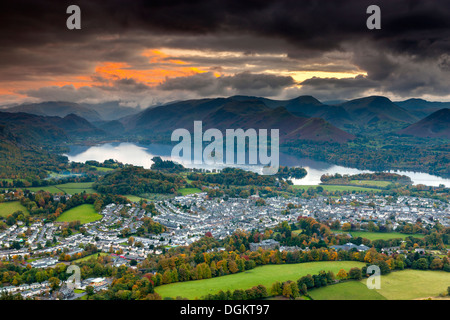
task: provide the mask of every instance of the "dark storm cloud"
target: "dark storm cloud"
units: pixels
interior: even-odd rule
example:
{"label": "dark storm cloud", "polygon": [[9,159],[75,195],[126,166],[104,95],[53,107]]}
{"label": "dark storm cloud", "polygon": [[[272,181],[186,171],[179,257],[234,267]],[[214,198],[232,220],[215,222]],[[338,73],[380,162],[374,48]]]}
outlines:
{"label": "dark storm cloud", "polygon": [[131,78],[123,78],[116,80],[112,81],[108,81],[109,85],[101,86],[93,86],[107,91],[125,91],[133,93],[144,92],[149,90],[149,86],[146,85],[135,80]]}
{"label": "dark storm cloud", "polygon": [[84,86],[76,89],[73,85],[55,86],[49,86],[36,89],[21,91],[22,94],[45,101],[60,101],[83,102],[99,102],[105,100],[120,100],[121,98],[126,96],[128,101],[140,101],[147,93],[151,93],[151,89],[150,87],[131,78],[124,78],[113,80],[102,78],[96,75],[95,80],[102,85]]}
{"label": "dark storm cloud", "polygon": [[362,95],[365,91],[374,87],[377,85],[375,81],[371,80],[364,76],[358,76],[354,78],[345,78],[341,79],[331,78],[320,78],[314,77],[302,82],[302,87],[297,94],[309,94],[319,99],[328,99],[332,98],[337,99],[345,99],[349,97],[357,97]]}
{"label": "dark storm cloud", "polygon": [[[285,54],[292,64],[319,61],[324,54],[333,51],[352,53],[342,71],[350,70],[349,63],[368,73],[363,83],[376,90],[402,95],[417,93],[447,94],[445,88],[449,84],[450,20],[450,2],[429,0],[352,0],[340,1],[332,0],[222,1],[216,0],[170,1],[117,0],[101,1],[59,1],[17,0],[0,3],[0,81],[19,79],[35,79],[42,76],[68,75],[92,71],[97,61],[127,61],[145,68],[147,61],[139,54],[143,49],[163,47],[246,53],[247,58],[257,62],[262,66],[267,63],[266,70],[278,66],[276,61],[264,60],[256,57],[256,53]],[[66,8],[72,4],[80,5],[82,13],[82,30],[69,30],[65,27],[67,15]],[[366,8],[374,3],[381,7],[382,29],[370,31],[366,27]],[[362,80],[334,79],[333,85],[337,93],[351,92],[347,84],[354,83],[356,91],[364,89],[358,85]],[[331,83],[328,78],[324,82],[312,81],[303,84],[313,92],[321,89],[325,83]],[[238,62],[226,58],[216,61],[219,67]],[[216,88],[223,91],[225,79]],[[230,83],[228,88],[238,81],[237,75]],[[329,65],[330,71],[340,71]],[[261,88],[246,88],[259,92]],[[189,83],[183,82],[189,91]],[[264,72],[263,68],[252,71]],[[239,91],[242,85],[234,88]],[[270,87],[271,92],[278,90]]]}
{"label": "dark storm cloud", "polygon": [[95,88],[89,87],[84,87],[77,89],[71,85],[67,85],[60,87],[55,86],[47,87],[43,87],[38,89],[30,90],[21,93],[28,95],[30,97],[37,98],[44,101],[69,101],[71,102],[88,101],[91,99],[97,99],[101,98],[102,93]]}
{"label": "dark storm cloud", "polygon": [[194,92],[200,95],[209,96],[214,94],[229,95],[237,94],[254,95],[261,95],[272,96],[280,93],[280,91],[295,84],[293,78],[289,76],[281,76],[265,74],[254,74],[246,72],[236,74],[232,76],[225,76],[215,77],[213,73],[208,72],[186,77],[180,77],[168,79],[158,87],[163,90],[182,90]]}
{"label": "dark storm cloud", "polygon": [[[416,0],[377,1],[373,0],[348,0],[344,1],[324,0],[230,1],[208,0],[186,1],[146,1],[140,0],[126,1],[122,0],[96,1],[89,0],[69,1],[16,0],[3,2],[0,6],[0,46],[39,46],[45,43],[82,41],[94,36],[139,31],[155,34],[174,35],[183,34],[188,35],[229,34],[246,34],[285,39],[292,43],[295,47],[319,51],[339,48],[342,42],[354,38],[371,38],[389,45],[393,49],[403,52],[411,52],[419,54],[437,54],[449,48],[448,38],[450,25],[448,1]],[[70,31],[65,28],[66,9],[69,4],[78,4],[82,10],[82,31]],[[382,10],[382,29],[370,33],[366,27],[366,8],[372,4],[378,4]],[[424,53],[424,48],[430,48],[429,52]]]}

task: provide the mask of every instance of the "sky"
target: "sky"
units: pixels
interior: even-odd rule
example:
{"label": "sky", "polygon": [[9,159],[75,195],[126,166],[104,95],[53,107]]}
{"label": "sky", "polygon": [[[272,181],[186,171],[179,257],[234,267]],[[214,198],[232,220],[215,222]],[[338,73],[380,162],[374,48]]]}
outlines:
{"label": "sky", "polygon": [[[450,1],[444,0],[318,0],[234,1],[200,0],[188,1],[96,0],[68,1],[15,0],[1,2],[0,7],[0,105],[45,101],[64,101],[94,103],[119,100],[123,105],[146,107],[177,100],[238,95],[260,96],[279,99],[288,99],[303,95],[311,95],[322,101],[349,99],[372,95],[384,95],[395,101],[411,98],[422,98],[434,101],[450,101]],[[67,7],[74,4],[81,8],[81,30],[70,30],[66,27]],[[381,8],[381,30],[370,30],[366,27],[367,7],[374,4]]]}

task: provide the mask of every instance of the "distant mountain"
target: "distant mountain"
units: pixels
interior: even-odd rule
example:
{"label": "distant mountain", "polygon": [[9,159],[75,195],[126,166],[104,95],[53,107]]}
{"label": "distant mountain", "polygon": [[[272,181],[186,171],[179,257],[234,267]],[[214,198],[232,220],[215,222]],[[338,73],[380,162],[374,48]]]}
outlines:
{"label": "distant mountain", "polygon": [[78,116],[86,119],[89,121],[98,121],[102,120],[100,114],[96,111],[85,106],[76,103],[68,102],[61,102],[49,101],[51,102],[46,102],[30,104],[25,104],[1,110],[7,112],[20,112],[37,115],[44,116],[51,116],[64,117],[70,114],[74,114]]}
{"label": "distant mountain", "polygon": [[346,102],[349,100],[324,100],[326,101],[321,101],[323,104],[328,105],[338,105]]}
{"label": "distant mountain", "polygon": [[97,123],[93,123],[96,127],[116,137],[122,135],[125,131],[124,125],[118,120],[112,120],[112,121]]}
{"label": "distant mountain", "polygon": [[243,102],[252,106],[242,111],[242,102],[238,103],[233,101],[225,105],[215,112],[208,115],[203,121],[206,128],[217,128],[223,131],[228,128],[243,128],[241,129],[258,128],[279,128],[280,141],[286,141],[302,139],[303,140],[323,141],[344,142],[355,138],[354,136],[339,129],[323,119],[319,118],[313,118],[301,117],[293,115],[284,107],[279,107],[275,109],[271,109],[264,105],[247,102]]}
{"label": "distant mountain", "polygon": [[362,125],[369,124],[374,124],[382,122],[413,123],[419,119],[406,110],[393,103],[392,101],[385,97],[379,96],[372,96],[351,100],[339,105],[346,110],[351,117],[354,123]]}
{"label": "distant mountain", "polygon": [[317,117],[325,119],[333,124],[339,126],[351,122],[352,120],[350,116],[346,110],[340,106],[331,106],[323,104],[318,100],[311,96],[301,96],[291,100],[286,104],[286,109],[290,112],[297,115],[305,114],[311,117]]}
{"label": "distant mountain", "polygon": [[[80,104],[64,102],[48,102],[15,106],[7,109],[13,112],[1,112],[0,125],[5,125],[8,131],[28,141],[65,141],[78,138],[95,138],[107,136],[119,138],[123,136],[168,136],[177,128],[192,129],[194,121],[199,120],[203,121],[204,128],[218,128],[222,130],[229,128],[256,128],[279,128],[282,141],[301,139],[307,140],[344,142],[355,138],[351,133],[362,134],[369,132],[397,132],[407,126],[417,122],[421,119],[416,112],[424,112],[445,104],[416,99],[411,99],[401,102],[394,103],[386,97],[374,96],[351,100],[335,105],[324,104],[311,96],[302,96],[288,100],[275,100],[266,98],[249,96],[234,96],[227,98],[213,98],[178,101],[142,110],[121,106],[119,102],[110,102],[98,104]],[[445,131],[438,126],[436,130],[427,122],[431,127],[432,136],[446,135]],[[405,128],[404,134],[412,133]],[[427,135],[421,130],[419,134]]]}
{"label": "distant mountain", "polygon": [[201,120],[210,113],[219,109],[228,100],[224,98],[218,98],[216,99],[207,99],[180,101],[162,106],[147,109],[135,115],[125,117],[120,120],[126,130],[136,133],[170,133],[177,128],[184,128],[189,125],[192,126],[194,121]]}
{"label": "distant mountain", "polygon": [[69,136],[76,137],[92,137],[105,136],[106,132],[96,127],[89,122],[85,119],[74,114],[70,114],[62,118],[53,118],[53,123],[57,126],[64,130]]}
{"label": "distant mountain", "polygon": [[444,108],[433,113],[427,117],[417,122],[398,132],[400,134],[410,135],[420,137],[442,138],[446,138],[450,139],[450,108]]}
{"label": "distant mountain", "polygon": [[94,104],[90,104],[84,103],[80,104],[71,102],[51,101],[39,103],[26,104],[5,108],[0,111],[11,112],[21,112],[44,116],[53,116],[64,117],[70,114],[73,114],[92,122],[117,120],[126,116],[138,113],[141,109],[121,106],[120,102],[116,101]]}
{"label": "distant mountain", "polygon": [[267,106],[271,108],[284,107],[291,113],[300,117],[316,117],[324,119],[336,126],[341,126],[351,122],[352,120],[346,110],[339,106],[332,106],[324,104],[312,96],[302,96],[289,100],[274,100],[265,98],[241,96],[235,96],[231,99],[242,101],[251,100],[255,100],[263,102]]}
{"label": "distant mountain", "polygon": [[[129,115],[135,114],[143,110],[139,109],[141,108],[137,108],[121,106],[119,101],[113,101],[109,102],[95,104],[80,104],[83,106],[94,111],[99,114],[102,120],[106,121],[110,121],[119,119]],[[97,121],[95,120],[89,120],[92,121]]]}
{"label": "distant mountain", "polygon": [[30,146],[34,144],[39,145],[46,143],[58,142],[59,143],[67,141],[70,139],[67,133],[52,121],[62,119],[58,117],[53,118],[40,116],[26,113],[20,113],[0,112],[0,125],[4,126],[4,130],[16,138],[17,143]]}
{"label": "distant mountain", "polygon": [[403,101],[398,101],[394,103],[407,110],[412,114],[422,119],[423,118],[441,109],[446,108],[450,108],[450,102],[432,102],[425,100],[421,99],[415,99],[410,99]]}
{"label": "distant mountain", "polygon": [[134,116],[125,117],[121,121],[128,133],[147,134],[171,133],[174,129],[181,128],[192,130],[194,121],[199,120],[203,121],[203,129],[216,128],[220,130],[241,128],[246,129],[251,128],[260,129],[280,129],[280,139],[284,141],[298,139],[342,142],[350,140],[355,137],[339,129],[323,119],[297,116],[291,113],[284,107],[268,107],[263,99],[257,99],[237,97],[225,98],[193,100],[184,101],[146,110]]}
{"label": "distant mountain", "polygon": [[77,138],[97,137],[107,135],[104,131],[95,127],[85,119],[73,114],[68,115],[63,118],[59,117],[48,117],[25,113],[20,113],[0,112],[0,126],[3,126],[5,131],[16,137],[17,142],[26,145],[33,145],[31,144],[41,145],[42,143],[67,142]]}
{"label": "distant mountain", "polygon": [[273,100],[264,98],[240,96],[230,97],[239,101],[254,100],[262,102],[267,106],[271,108],[284,107],[292,114],[302,117],[314,117],[321,118],[340,128],[345,128],[348,126],[365,126],[368,124],[374,126],[382,123],[387,124],[396,123],[400,125],[406,123],[414,123],[421,118],[400,107],[387,98],[380,96],[372,96],[338,103],[338,101],[331,101],[332,105],[325,104],[311,96],[302,96],[289,100]]}

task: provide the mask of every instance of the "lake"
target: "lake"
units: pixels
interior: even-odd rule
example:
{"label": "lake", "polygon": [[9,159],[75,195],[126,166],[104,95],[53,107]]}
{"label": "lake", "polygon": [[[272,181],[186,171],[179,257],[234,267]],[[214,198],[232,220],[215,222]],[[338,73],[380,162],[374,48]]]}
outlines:
{"label": "lake", "polygon": [[[187,168],[216,169],[221,169],[231,166],[226,164],[221,165],[217,164],[213,165],[194,165],[189,163],[185,163],[179,158],[171,159],[172,146],[159,144],[141,145],[123,142],[125,143],[108,143],[95,146],[72,146],[69,153],[65,154],[69,159],[69,161],[80,162],[84,162],[91,160],[102,162],[106,160],[113,159],[123,163],[150,168],[153,162],[151,159],[155,156],[159,156],[164,160],[172,160],[181,163]],[[316,185],[320,184],[320,177],[324,174],[347,174],[370,173],[374,171],[356,169],[304,158],[300,158],[280,152],[280,165],[287,166],[299,166],[305,168],[308,172],[307,176],[302,179],[292,179],[293,183],[297,185]],[[438,186],[442,184],[450,188],[450,180],[425,173],[404,171],[391,171],[400,174],[405,175],[410,177],[414,184],[422,184],[430,186]],[[255,172],[262,173],[262,166],[258,165],[233,165],[236,167]]]}

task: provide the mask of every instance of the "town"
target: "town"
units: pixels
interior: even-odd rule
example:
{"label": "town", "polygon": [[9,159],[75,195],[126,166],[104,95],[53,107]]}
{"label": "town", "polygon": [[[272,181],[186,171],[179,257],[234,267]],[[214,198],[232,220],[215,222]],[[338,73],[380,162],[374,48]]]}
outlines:
{"label": "town", "polygon": [[[387,226],[388,231],[394,231],[401,225],[406,223],[415,224],[418,220],[425,226],[439,223],[445,227],[450,227],[450,205],[438,200],[407,196],[399,196],[395,198],[388,196],[360,194],[351,194],[332,199],[321,196],[310,199],[291,197],[287,198],[277,197],[261,199],[257,194],[247,198],[210,199],[206,193],[198,193],[155,202],[156,214],[152,214],[143,209],[140,203],[126,204],[108,204],[101,212],[101,220],[84,224],[85,231],[64,237],[60,234],[64,223],[40,221],[26,227],[20,220],[0,234],[0,261],[16,260],[19,256],[33,268],[42,268],[53,267],[62,262],[67,262],[86,255],[85,248],[92,244],[100,251],[112,255],[114,266],[118,267],[122,265],[134,266],[150,255],[159,255],[170,247],[187,246],[200,239],[207,233],[217,239],[223,239],[237,230],[247,231],[272,229],[284,221],[292,224],[299,217],[310,217],[320,221],[338,221],[341,227],[345,224],[359,225],[362,231],[370,220],[379,226]],[[4,287],[10,294],[21,291],[24,297],[42,294],[44,288],[48,288],[48,283]],[[143,224],[143,218],[150,218],[167,228],[163,233],[136,235]],[[273,239],[264,243],[251,244],[250,248],[256,251],[260,246],[267,245],[269,249],[278,244]],[[95,280],[103,285],[108,284],[105,279]],[[368,250],[368,247],[362,246],[360,250]],[[86,280],[91,284],[93,279]],[[82,285],[86,288],[86,281]]]}

